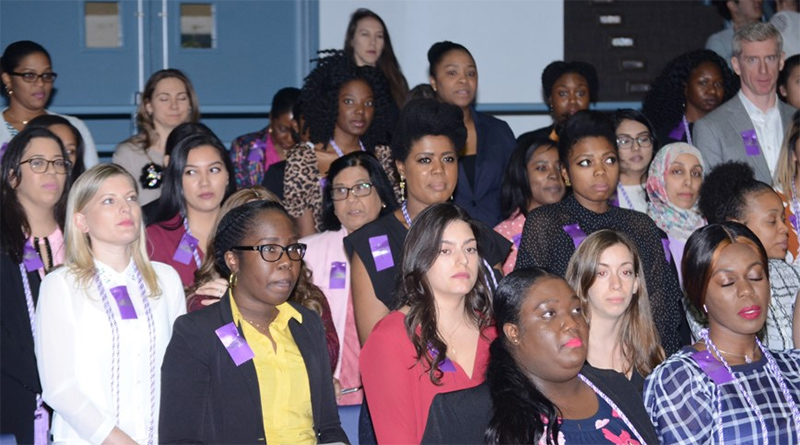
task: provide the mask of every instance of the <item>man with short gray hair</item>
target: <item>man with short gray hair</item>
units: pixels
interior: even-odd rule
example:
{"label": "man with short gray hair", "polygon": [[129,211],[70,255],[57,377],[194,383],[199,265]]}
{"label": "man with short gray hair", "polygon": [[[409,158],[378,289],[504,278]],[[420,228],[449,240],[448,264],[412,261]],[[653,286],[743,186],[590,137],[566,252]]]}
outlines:
{"label": "man with short gray hair", "polygon": [[777,99],[777,80],[784,63],[783,42],[781,35],[773,25],[759,22],[745,26],[735,33],[732,46],[733,54],[730,61],[733,69],[740,78],[740,90],[738,94],[697,122],[693,130],[694,142],[700,150],[709,169],[720,163],[731,160],[744,161],[752,166],[758,180],[771,185],[785,129],[789,126],[794,108]]}

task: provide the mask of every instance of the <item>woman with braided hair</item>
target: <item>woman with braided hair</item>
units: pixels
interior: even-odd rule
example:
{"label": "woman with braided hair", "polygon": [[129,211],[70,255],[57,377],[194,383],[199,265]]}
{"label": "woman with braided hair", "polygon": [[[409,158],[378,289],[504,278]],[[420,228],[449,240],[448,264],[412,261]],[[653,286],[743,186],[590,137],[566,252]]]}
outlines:
{"label": "woman with braided hair", "polygon": [[704,49],[689,52],[681,55],[670,61],[653,83],[643,102],[642,111],[650,120],[655,128],[657,139],[663,144],[674,142],[687,142],[692,145],[691,133],[695,122],[735,95],[739,88],[739,83],[725,61],[713,51]]}
{"label": "woman with braided hair", "polygon": [[316,59],[318,65],[306,78],[298,102],[303,111],[304,126],[301,133],[307,130],[313,147],[300,145],[289,152],[284,179],[286,210],[297,220],[301,237],[320,231],[322,220],[322,189],[331,163],[343,155],[359,150],[375,154],[392,181],[396,183],[390,149],[387,145],[397,112],[383,74],[376,68],[369,66],[358,67],[342,51],[324,51],[321,58]]}
{"label": "woman with braided hair", "polygon": [[279,203],[258,200],[246,203],[229,211],[218,224],[214,244],[216,265],[231,284],[231,288],[219,303],[179,318],[166,353],[162,374],[163,391],[161,400],[160,437],[163,443],[283,443],[304,444],[349,442],[340,425],[327,353],[323,325],[317,313],[300,304],[288,301],[298,282],[306,246],[300,243],[295,224]]}

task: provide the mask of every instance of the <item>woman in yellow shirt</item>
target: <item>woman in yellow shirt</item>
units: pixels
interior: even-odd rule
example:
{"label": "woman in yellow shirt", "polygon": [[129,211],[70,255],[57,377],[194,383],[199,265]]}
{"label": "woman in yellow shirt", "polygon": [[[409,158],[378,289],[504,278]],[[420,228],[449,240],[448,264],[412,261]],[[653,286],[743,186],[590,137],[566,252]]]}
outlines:
{"label": "woman in yellow shirt", "polygon": [[187,442],[220,443],[291,443],[300,444],[349,442],[339,423],[322,322],[315,312],[287,301],[297,282],[306,246],[299,243],[296,228],[282,206],[274,202],[254,201],[233,209],[220,221],[214,242],[216,265],[231,283],[229,295],[216,304],[178,319],[162,366],[162,389],[159,437],[164,443]]}

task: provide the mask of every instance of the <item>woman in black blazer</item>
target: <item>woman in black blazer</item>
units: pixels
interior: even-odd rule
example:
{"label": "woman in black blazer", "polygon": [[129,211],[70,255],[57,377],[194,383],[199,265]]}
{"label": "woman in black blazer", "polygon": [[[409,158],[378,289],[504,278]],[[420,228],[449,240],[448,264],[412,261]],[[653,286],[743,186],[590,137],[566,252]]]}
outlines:
{"label": "woman in black blazer", "polygon": [[[191,442],[196,443],[316,443],[349,442],[340,425],[322,322],[316,313],[301,306],[287,301],[297,282],[306,245],[299,244],[295,227],[280,204],[264,201],[253,201],[230,211],[219,223],[215,241],[217,268],[230,277],[231,291],[219,303],[177,319],[162,367],[162,386],[159,431],[160,440],[165,443]],[[270,343],[277,358],[289,360],[288,375],[279,381],[269,381],[263,354],[269,354]],[[299,374],[292,364],[291,350],[299,351],[302,362],[295,355],[293,365],[304,364],[310,395],[302,388],[306,382],[290,378]],[[263,414],[274,408],[262,407],[262,399],[281,408],[280,416]],[[274,422],[287,418],[289,425]]]}

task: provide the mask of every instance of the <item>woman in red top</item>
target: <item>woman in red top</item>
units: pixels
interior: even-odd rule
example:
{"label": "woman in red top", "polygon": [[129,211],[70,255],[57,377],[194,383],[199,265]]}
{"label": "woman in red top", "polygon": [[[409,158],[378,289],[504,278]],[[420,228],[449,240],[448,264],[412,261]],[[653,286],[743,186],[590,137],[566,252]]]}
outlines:
{"label": "woman in red top", "polygon": [[488,358],[489,343],[497,336],[492,325],[491,298],[484,271],[477,241],[478,227],[465,211],[450,203],[440,203],[428,207],[415,220],[405,241],[401,280],[398,284],[400,308],[388,315],[375,326],[360,355],[361,372],[378,443],[419,443],[424,431],[430,405],[434,396],[439,393],[474,387],[483,382]]}

